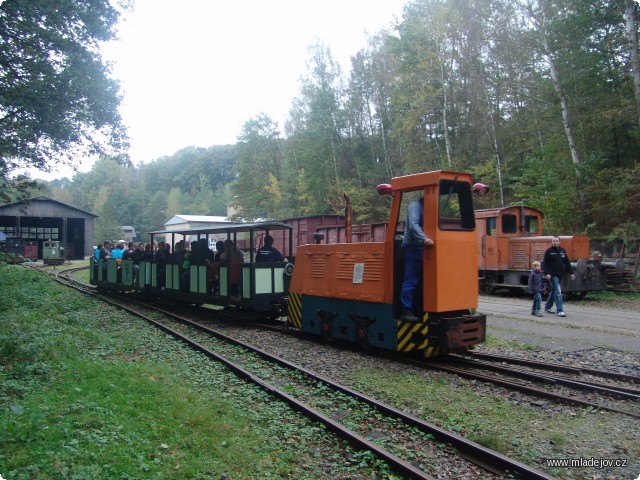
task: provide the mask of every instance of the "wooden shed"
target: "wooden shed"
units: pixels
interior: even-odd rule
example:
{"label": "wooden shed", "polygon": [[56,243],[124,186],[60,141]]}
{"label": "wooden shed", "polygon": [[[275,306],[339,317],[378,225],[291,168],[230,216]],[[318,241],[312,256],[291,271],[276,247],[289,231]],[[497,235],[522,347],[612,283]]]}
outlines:
{"label": "wooden shed", "polygon": [[26,245],[37,246],[37,259],[43,259],[43,241],[60,241],[65,249],[64,258],[71,260],[80,260],[92,254],[94,242],[94,223],[96,215],[46,197],[35,197],[28,200],[0,206],[0,232],[4,233],[8,239],[18,239]]}

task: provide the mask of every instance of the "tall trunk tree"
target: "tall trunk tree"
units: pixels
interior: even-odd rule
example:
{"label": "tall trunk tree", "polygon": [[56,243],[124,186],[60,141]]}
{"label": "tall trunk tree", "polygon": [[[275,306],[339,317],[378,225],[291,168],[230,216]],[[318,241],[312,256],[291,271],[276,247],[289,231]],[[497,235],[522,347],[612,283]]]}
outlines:
{"label": "tall trunk tree", "polygon": [[576,145],[573,130],[568,98],[564,90],[558,69],[555,62],[553,53],[550,48],[547,36],[543,26],[543,31],[541,31],[541,38],[544,48],[544,54],[548,64],[554,88],[560,101],[561,107],[563,124],[572,160],[575,166],[576,177],[580,179],[580,173],[579,166],[581,162]]}
{"label": "tall trunk tree", "polygon": [[561,105],[562,121],[573,164],[575,168],[576,178],[580,181],[580,168],[581,160],[576,145],[573,129],[568,97],[564,89],[561,76],[556,64],[554,53],[550,43],[550,35],[548,29],[549,14],[548,9],[547,0],[540,0],[537,9],[530,3],[526,8],[531,20],[536,28],[538,36],[542,46],[544,56],[548,65],[553,86]]}
{"label": "tall trunk tree", "polygon": [[445,71],[444,64],[441,64],[441,72],[442,94],[442,116],[443,128],[445,143],[445,150],[446,154],[447,164],[450,169],[453,167],[452,161],[451,144],[448,121],[448,97],[447,93],[448,85],[447,79],[445,75]]}
{"label": "tall trunk tree", "polygon": [[637,4],[636,0],[626,0],[625,13],[624,12],[628,47],[628,51],[632,70],[637,113],[639,126],[640,126],[640,63],[638,43],[638,27]]}

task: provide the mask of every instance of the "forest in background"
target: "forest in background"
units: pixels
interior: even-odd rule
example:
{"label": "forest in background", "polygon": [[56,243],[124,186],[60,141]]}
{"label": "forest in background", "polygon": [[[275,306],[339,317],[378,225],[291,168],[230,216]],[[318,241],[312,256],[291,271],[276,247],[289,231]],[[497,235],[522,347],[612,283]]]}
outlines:
{"label": "forest in background", "polygon": [[174,214],[225,215],[230,204],[242,219],[274,219],[313,214],[343,213],[344,193],[349,194],[357,223],[387,220],[387,203],[379,197],[374,187],[396,176],[437,169],[472,171],[476,180],[491,185],[492,191],[475,206],[485,208],[523,203],[543,210],[546,233],[582,233],[597,237],[637,238],[640,233],[640,66],[638,62],[638,4],[632,0],[520,0],[415,0],[407,4],[394,29],[371,36],[368,45],[352,56],[351,70],[345,75],[321,41],[311,47],[307,71],[302,73],[299,94],[291,106],[287,123],[281,127],[264,113],[246,121],[235,145],[187,148],[147,164],[125,167],[108,158],[101,158],[90,172],[51,182],[33,195],[44,195],[96,214],[96,238],[116,238],[118,225],[132,225],[140,235],[158,228]]}

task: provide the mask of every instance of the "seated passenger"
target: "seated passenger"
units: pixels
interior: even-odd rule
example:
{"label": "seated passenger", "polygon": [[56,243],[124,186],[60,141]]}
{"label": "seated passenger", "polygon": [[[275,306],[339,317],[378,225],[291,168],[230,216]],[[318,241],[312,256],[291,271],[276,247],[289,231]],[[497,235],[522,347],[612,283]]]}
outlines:
{"label": "seated passenger", "polygon": [[121,269],[122,261],[124,253],[124,243],[118,242],[115,248],[111,252],[111,258],[116,260],[118,268],[117,271],[117,281],[120,282],[122,274]]}
{"label": "seated passenger", "polygon": [[264,238],[264,246],[257,251],[256,256],[256,262],[289,262],[276,248],[272,246],[274,240],[272,236],[266,235]]}
{"label": "seated passenger", "polygon": [[209,247],[207,238],[200,238],[198,241],[198,250],[201,264],[207,264],[215,260],[215,255],[213,251]]}
{"label": "seated passenger", "polygon": [[215,261],[219,261],[221,260],[221,256],[225,249],[225,243],[220,240],[216,242],[216,252],[214,258]]}
{"label": "seated passenger", "polygon": [[100,278],[104,280],[106,279],[107,260],[111,258],[111,248],[110,250],[111,244],[109,240],[105,240],[99,254],[99,260],[102,264],[103,270],[103,276]]}
{"label": "seated passenger", "polygon": [[134,242],[128,242],[128,245],[126,250],[125,248],[122,258],[128,260],[132,260],[132,256],[134,251],[135,251],[135,246]]}
{"label": "seated passenger", "polygon": [[201,253],[200,253],[198,241],[191,241],[189,250],[184,255],[189,257],[190,264],[195,265],[201,265],[203,262],[201,258]]}
{"label": "seated passenger", "polygon": [[230,240],[225,240],[225,248],[220,257],[221,262],[237,262],[244,263],[244,256],[242,252],[237,250],[234,243]]}
{"label": "seated passenger", "polygon": [[120,242],[116,245],[116,246],[111,252],[111,258],[117,259],[118,260],[122,260],[124,253],[124,244]]}
{"label": "seated passenger", "polygon": [[169,263],[178,265],[182,265],[184,259],[185,251],[184,244],[184,240],[180,240],[174,245],[174,249],[173,253],[169,256]]}
{"label": "seated passenger", "polygon": [[100,258],[100,254],[103,246],[102,244],[98,244],[93,254],[93,258],[95,259],[94,270],[94,274],[97,279],[98,271],[98,267]]}
{"label": "seated passenger", "polygon": [[164,241],[160,241],[158,245],[158,249],[155,256],[157,268],[157,284],[160,289],[164,291],[166,284],[166,264],[168,263],[170,255],[169,251],[166,249]]}
{"label": "seated passenger", "polygon": [[240,288],[242,279],[242,268],[241,264],[244,263],[244,254],[236,249],[235,244],[229,239],[225,241],[225,249],[220,256],[221,262],[229,265],[231,290],[230,293],[231,296],[240,296],[241,292]]}
{"label": "seated passenger", "polygon": [[197,241],[192,241],[188,246],[185,242],[185,252],[181,269],[180,278],[180,289],[183,291],[189,291],[190,279],[190,269],[191,265],[197,265],[199,262],[199,255],[197,245]]}
{"label": "seated passenger", "polygon": [[[99,254],[99,259],[104,261],[109,259],[110,257],[111,259],[111,245],[110,241],[106,240],[105,240]],[[103,265],[106,266],[106,262],[103,262]]]}
{"label": "seated passenger", "polygon": [[216,248],[216,252],[210,251],[213,255],[213,259],[208,265],[208,277],[210,284],[211,293],[216,296],[219,294],[219,281],[220,259],[221,255],[224,250],[224,242],[220,240],[215,243]]}
{"label": "seated passenger", "polygon": [[140,242],[137,246],[135,244],[133,250],[130,255],[130,259],[132,260],[133,264],[133,274],[134,282],[137,282],[140,267],[140,263],[144,258],[144,243]]}
{"label": "seated passenger", "polygon": [[154,259],[154,254],[153,245],[150,243],[146,243],[144,247],[143,260],[145,261],[152,262]]}

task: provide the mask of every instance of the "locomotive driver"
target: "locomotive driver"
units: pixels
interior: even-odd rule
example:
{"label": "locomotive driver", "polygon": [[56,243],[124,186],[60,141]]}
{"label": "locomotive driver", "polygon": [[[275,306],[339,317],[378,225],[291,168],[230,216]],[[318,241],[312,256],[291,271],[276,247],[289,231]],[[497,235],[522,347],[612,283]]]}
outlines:
{"label": "locomotive driver", "polygon": [[545,251],[542,266],[545,277],[551,284],[551,288],[548,299],[545,305],[545,313],[553,313],[552,308],[555,299],[558,316],[565,317],[563,306],[563,299],[560,284],[563,276],[565,272],[569,272],[572,280],[575,280],[575,275],[568,256],[564,248],[560,247],[560,240],[558,236],[552,237],[552,246]]}
{"label": "locomotive driver", "polygon": [[415,291],[419,284],[422,275],[423,267],[423,247],[433,245],[434,241],[426,236],[423,230],[423,197],[411,203],[408,208],[405,230],[401,248],[403,249],[405,261],[405,274],[402,286],[401,295],[402,310],[401,319],[410,322],[417,322],[418,318],[413,311]]}

